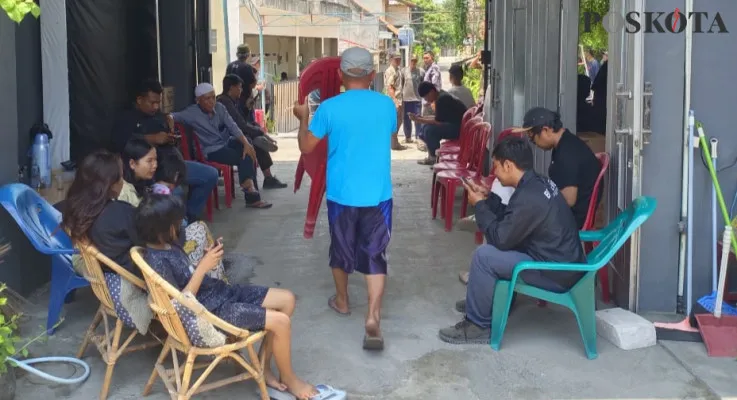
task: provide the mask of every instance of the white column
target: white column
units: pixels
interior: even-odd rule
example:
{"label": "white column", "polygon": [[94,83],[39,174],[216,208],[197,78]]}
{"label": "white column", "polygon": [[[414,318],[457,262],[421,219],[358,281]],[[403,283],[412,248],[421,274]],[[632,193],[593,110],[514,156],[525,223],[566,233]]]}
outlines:
{"label": "white column", "polygon": [[43,114],[44,122],[48,125],[54,136],[50,144],[52,170],[61,168],[60,163],[70,158],[70,119],[69,86],[67,44],[66,0],[45,1],[40,18],[41,52],[43,96]]}
{"label": "white column", "polygon": [[[240,7],[239,0],[225,0],[227,3],[228,19],[229,17],[228,28],[228,32],[224,32],[229,38],[230,48],[227,49],[227,62],[234,60],[238,45],[240,45],[243,41],[242,37],[240,19]],[[262,61],[263,66],[264,61]]]}
{"label": "white column", "polygon": [[298,32],[295,39],[296,47],[295,61],[296,67],[296,76],[299,77],[300,75],[300,64],[299,60],[300,56],[300,37]]}
{"label": "white column", "polygon": [[321,37],[321,57],[324,57],[328,55],[328,52],[326,51],[325,44],[325,37]]}

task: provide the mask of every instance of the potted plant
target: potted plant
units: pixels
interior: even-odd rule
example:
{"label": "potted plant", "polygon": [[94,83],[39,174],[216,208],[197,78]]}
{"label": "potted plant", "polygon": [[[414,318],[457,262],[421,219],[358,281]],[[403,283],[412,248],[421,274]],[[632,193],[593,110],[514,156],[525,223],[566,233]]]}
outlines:
{"label": "potted plant", "polygon": [[[8,358],[20,353],[16,346],[21,339],[18,335],[18,328],[17,324],[20,314],[15,314],[8,317],[4,313],[0,313],[0,400],[13,400],[15,397],[16,382],[15,369],[11,362]],[[0,285],[0,306],[6,306],[8,301],[7,297],[3,293],[6,289],[6,284]],[[27,347],[25,346],[19,351],[24,357],[27,356]]]}

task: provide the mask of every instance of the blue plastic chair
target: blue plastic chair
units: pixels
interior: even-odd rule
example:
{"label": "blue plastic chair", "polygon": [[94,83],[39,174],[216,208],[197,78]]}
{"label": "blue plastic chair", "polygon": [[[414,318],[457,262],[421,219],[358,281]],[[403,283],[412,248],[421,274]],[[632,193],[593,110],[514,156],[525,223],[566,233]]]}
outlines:
{"label": "blue plastic chair", "polygon": [[[658,202],[652,197],[639,197],[612,222],[600,231],[580,231],[580,237],[583,242],[600,242],[589,254],[585,264],[566,263],[524,262],[517,264],[510,280],[500,280],[496,283],[492,309],[491,348],[499,351],[504,331],[506,326],[514,292],[518,292],[533,297],[564,306],[572,310],[577,320],[587,357],[591,359],[597,358],[595,306],[595,284],[597,271],[608,263],[636,230],[652,215]],[[569,291],[562,293],[552,292],[525,284],[518,276],[524,270],[573,271],[585,272],[584,276]]]}
{"label": "blue plastic chair", "polygon": [[69,237],[59,226],[62,214],[38,194],[35,190],[24,184],[16,183],[0,187],[0,203],[13,218],[37,251],[43,254],[51,256],[52,263],[51,270],[51,285],[47,325],[47,334],[52,335],[55,331],[54,327],[58,322],[62,307],[68,294],[77,288],[89,286],[89,282],[75,273],[70,256],[76,252]]}

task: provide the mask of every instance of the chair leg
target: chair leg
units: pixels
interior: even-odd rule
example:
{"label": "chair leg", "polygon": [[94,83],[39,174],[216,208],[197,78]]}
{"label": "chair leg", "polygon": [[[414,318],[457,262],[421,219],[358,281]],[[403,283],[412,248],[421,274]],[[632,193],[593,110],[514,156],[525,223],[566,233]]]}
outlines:
{"label": "chair leg", "polygon": [[460,218],[464,218],[467,217],[468,201],[467,191],[464,186],[463,190],[463,194],[460,213]]}
{"label": "chair leg", "polygon": [[123,328],[123,324],[121,320],[117,319],[115,325],[112,341],[110,342],[110,346],[107,350],[107,366],[100,395],[100,400],[105,400],[107,397],[115,365],[117,361],[117,356],[121,334]]}
{"label": "chair leg", "polygon": [[232,178],[233,180],[232,171],[232,167],[228,167],[227,171],[223,171],[224,181],[225,196],[225,200],[226,208],[231,208],[232,204],[232,199],[235,197],[233,191],[233,187]]}
{"label": "chair leg", "polygon": [[235,176],[235,172],[233,167],[231,165],[230,170],[230,178],[231,192],[232,198],[236,199],[235,183],[236,181]]}
{"label": "chair leg", "polygon": [[435,203],[437,199],[434,194],[436,193],[438,183],[437,180],[437,174],[438,173],[434,172],[433,173],[431,184],[431,207],[435,207]]}
{"label": "chair leg", "polygon": [[494,350],[499,351],[506,326],[511,305],[514,293],[509,281],[504,280],[500,280],[496,282],[492,308],[492,322],[490,346]]}
{"label": "chair leg", "polygon": [[434,183],[433,186],[433,191],[431,199],[432,207],[432,218],[434,221],[437,217],[438,205],[438,198],[441,194],[440,191],[442,187],[439,183]]}
{"label": "chair leg", "polygon": [[445,212],[444,219],[445,217],[445,231],[448,232],[452,231],[452,226],[454,210],[455,195],[456,189],[456,185],[455,181],[449,180],[445,188],[445,193],[446,197],[444,202]]}
{"label": "chair leg", "polygon": [[83,341],[76,355],[76,358],[81,359],[84,355],[85,351],[88,346],[90,339],[99,325],[102,319],[102,307],[101,305],[94,317],[92,322],[88,328],[83,339]]}
{"label": "chair leg", "polygon": [[192,353],[188,353],[185,363],[184,368],[178,400],[189,400],[191,396],[188,395],[188,393],[196,356]]}
{"label": "chair leg", "polygon": [[214,207],[215,209],[220,210],[219,203],[219,193],[217,185],[213,190],[212,196],[214,203]]}
{"label": "chair leg", "polygon": [[209,197],[206,204],[206,217],[209,223],[213,221],[213,203],[212,197]]}
{"label": "chair leg", "polygon": [[601,289],[603,303],[609,303],[611,299],[610,298],[610,290],[609,275],[608,266],[606,265],[600,269],[597,273]]}
{"label": "chair leg", "polygon": [[67,294],[72,290],[71,284],[75,274],[68,267],[58,264],[61,262],[57,261],[57,256],[52,256],[52,269],[51,286],[47,322],[47,335],[53,335],[56,331],[55,325],[58,323]]}
{"label": "chair leg", "polygon": [[[157,360],[154,367],[149,379],[144,387],[143,396],[147,396],[150,392],[155,381],[158,376],[157,366],[162,364],[168,355],[171,349],[170,348],[169,339],[167,339]],[[162,377],[162,381],[166,379],[166,377]]]}
{"label": "chair leg", "polygon": [[589,360],[598,358],[597,347],[597,341],[595,307],[596,307],[595,294],[594,276],[587,282],[579,282],[574,289],[570,291],[571,307],[577,320],[586,354]]}
{"label": "chair leg", "polygon": [[479,245],[483,244],[483,234],[479,231],[478,230],[475,234],[475,242],[478,246]]}

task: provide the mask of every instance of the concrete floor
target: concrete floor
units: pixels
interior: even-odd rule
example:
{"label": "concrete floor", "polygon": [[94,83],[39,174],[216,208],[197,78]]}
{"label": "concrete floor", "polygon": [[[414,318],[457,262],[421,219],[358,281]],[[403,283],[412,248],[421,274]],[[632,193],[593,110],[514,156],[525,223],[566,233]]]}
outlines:
{"label": "concrete floor", "polygon": [[[523,299],[520,309],[510,318],[502,350],[496,353],[487,346],[452,346],[437,340],[437,329],[459,322],[461,315],[452,310],[455,301],[464,297],[465,289],[457,280],[457,273],[467,267],[474,244],[471,234],[460,232],[444,233],[441,222],[431,220],[428,205],[430,171],[414,161],[423,155],[414,149],[394,154],[393,170],[395,191],[394,230],[390,252],[391,269],[386,292],[383,327],[388,348],[381,354],[370,354],[361,349],[367,295],[361,276],[351,277],[350,292],[353,297],[353,314],[349,317],[338,316],[327,307],[327,300],[334,290],[327,262],[328,233],[324,208],[313,240],[305,240],[302,235],[308,187],[293,195],[291,189],[266,192],[265,197],[276,204],[271,210],[246,210],[240,197],[231,209],[216,212],[212,230],[225,238],[227,250],[246,253],[254,258],[256,268],[230,272],[236,281],[289,288],[298,295],[298,307],[293,324],[293,362],[298,373],[313,383],[326,383],[347,390],[351,399],[413,400],[418,399],[581,399],[603,398],[716,399],[694,369],[687,369],[663,346],[634,351],[622,351],[603,339],[599,339],[599,359],[590,362],[585,356],[574,318],[569,312],[557,307],[539,308],[531,301]],[[98,302],[89,290],[79,290],[76,301],[65,307],[66,320],[55,336],[30,348],[33,355],[74,355]],[[85,358],[92,370],[89,380],[75,387],[51,385],[26,375],[19,378],[17,398],[23,400],[97,398],[106,366],[91,348]],[[113,376],[109,399],[138,399],[158,353],[157,349],[121,358]],[[295,139],[282,138],[274,172],[285,180],[292,182],[297,152]],[[204,399],[256,398],[254,382],[231,385],[199,396]],[[44,323],[47,298],[43,292],[34,299],[22,332],[28,337]],[[168,399],[162,384],[157,382],[149,399]],[[703,346],[677,347],[689,350],[703,367]],[[57,365],[51,372],[70,377],[75,371]],[[737,394],[737,385],[724,388]],[[731,372],[724,372],[727,382]],[[226,373],[230,366],[220,367]]]}

